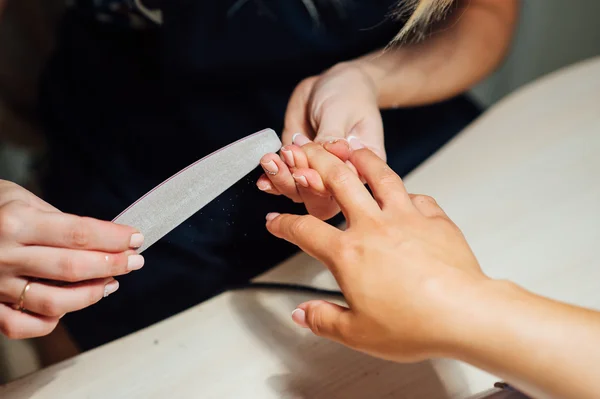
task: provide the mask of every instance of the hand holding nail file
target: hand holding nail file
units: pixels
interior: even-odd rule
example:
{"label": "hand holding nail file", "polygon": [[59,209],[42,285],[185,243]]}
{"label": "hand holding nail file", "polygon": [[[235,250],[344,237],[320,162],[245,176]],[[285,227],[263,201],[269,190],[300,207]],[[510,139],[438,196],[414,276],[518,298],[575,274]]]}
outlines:
{"label": "hand holding nail file", "polygon": [[139,254],[145,250],[201,209],[258,166],[262,157],[267,153],[278,151],[281,147],[280,139],[272,129],[265,129],[233,143],[199,160],[168,179],[143,196],[116,217],[113,222],[136,227],[143,233],[145,238],[143,246],[138,249]]}

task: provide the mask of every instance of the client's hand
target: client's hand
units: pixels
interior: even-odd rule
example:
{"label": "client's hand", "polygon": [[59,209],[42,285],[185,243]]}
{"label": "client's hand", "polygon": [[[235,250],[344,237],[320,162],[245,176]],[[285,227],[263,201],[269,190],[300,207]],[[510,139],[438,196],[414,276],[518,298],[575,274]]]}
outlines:
{"label": "client's hand", "polygon": [[311,168],[318,172],[326,189],[332,194],[344,213],[348,226],[347,231],[341,231],[310,215],[304,216],[268,214],[267,228],[274,235],[297,245],[307,253],[323,262],[331,270],[346,298],[349,307],[343,307],[323,301],[313,301],[302,304],[293,314],[294,320],[302,326],[310,328],[314,333],[376,356],[399,361],[416,361],[441,353],[456,332],[453,321],[453,312],[472,298],[472,294],[488,281],[461,232],[431,197],[408,194],[401,180],[379,156],[367,149],[353,151],[349,159],[371,188],[374,199],[357,176],[345,163],[318,144],[308,143],[302,147]]}

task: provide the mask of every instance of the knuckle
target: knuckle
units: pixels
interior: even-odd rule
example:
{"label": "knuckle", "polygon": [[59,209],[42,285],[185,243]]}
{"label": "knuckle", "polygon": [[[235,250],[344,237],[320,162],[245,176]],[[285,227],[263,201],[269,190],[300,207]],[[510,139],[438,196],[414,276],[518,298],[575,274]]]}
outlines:
{"label": "knuckle", "polygon": [[66,234],[67,235],[66,239],[68,243],[75,247],[80,248],[84,248],[88,246],[90,240],[89,238],[90,234],[89,229],[86,222],[84,218],[78,218],[76,222],[69,228]]}
{"label": "knuckle", "polygon": [[356,262],[359,258],[359,257],[363,252],[363,240],[353,235],[349,234],[344,236],[339,245],[335,248],[340,260],[344,263]]}
{"label": "knuckle", "polygon": [[64,281],[71,282],[76,282],[79,278],[79,274],[78,270],[77,263],[73,257],[68,254],[63,256],[59,259],[58,264],[59,274]]}
{"label": "knuckle", "polygon": [[113,276],[121,274],[122,272],[126,270],[127,258],[126,254],[103,254],[103,259],[106,266],[102,269],[106,271],[105,276]]}
{"label": "knuckle", "polygon": [[432,197],[427,195],[418,194],[413,196],[413,202],[419,204],[433,205],[437,206],[437,204],[436,200]]}
{"label": "knuckle", "polygon": [[321,312],[314,310],[310,312],[309,311],[308,319],[307,321],[313,333],[318,336],[323,336],[324,333],[323,328],[323,320]]}
{"label": "knuckle", "polygon": [[39,307],[39,312],[44,315],[49,316],[58,316],[64,313],[62,310],[62,307],[58,300],[53,297],[49,296],[44,298],[40,300]]}
{"label": "knuckle", "polygon": [[352,172],[345,164],[339,164],[331,168],[328,174],[330,184],[338,186],[342,186],[348,183],[348,182],[353,176]]}
{"label": "knuckle", "polygon": [[22,229],[23,225],[21,214],[28,206],[18,201],[14,201],[0,207],[0,237],[16,237]]}
{"label": "knuckle", "polygon": [[48,335],[54,331],[54,330],[57,326],[59,321],[57,319],[51,323],[47,323],[39,335]]}
{"label": "knuckle", "polygon": [[297,91],[303,93],[311,90],[314,84],[318,78],[313,76],[314,77],[309,77],[304,79],[299,83],[297,87]]}
{"label": "knuckle", "polygon": [[378,183],[381,185],[394,185],[398,184],[399,180],[398,175],[389,168],[387,166],[380,174],[378,178]]}
{"label": "knuckle", "polygon": [[103,298],[103,289],[101,290],[95,290],[91,289],[93,290],[89,290],[86,300],[85,307],[90,306],[97,303],[98,302]]}
{"label": "knuckle", "polygon": [[20,328],[9,318],[1,321],[0,324],[0,331],[7,339],[14,340],[23,338],[23,334]]}
{"label": "knuckle", "polygon": [[299,217],[292,221],[290,225],[290,230],[294,236],[301,236],[307,233],[308,231],[308,218],[306,217]]}

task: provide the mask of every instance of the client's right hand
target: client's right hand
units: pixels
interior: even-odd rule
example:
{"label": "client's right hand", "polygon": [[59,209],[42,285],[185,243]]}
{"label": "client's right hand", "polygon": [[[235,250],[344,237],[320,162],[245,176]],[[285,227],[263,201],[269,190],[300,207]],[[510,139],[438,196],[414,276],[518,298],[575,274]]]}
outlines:
{"label": "client's right hand", "polygon": [[125,274],[143,267],[144,259],[133,250],[142,246],[143,236],[134,228],[94,219],[65,214],[16,184],[0,180],[0,333],[12,339],[29,338],[48,334],[53,331],[61,317],[66,313],[76,311],[89,306],[117,290],[120,284],[112,277]]}

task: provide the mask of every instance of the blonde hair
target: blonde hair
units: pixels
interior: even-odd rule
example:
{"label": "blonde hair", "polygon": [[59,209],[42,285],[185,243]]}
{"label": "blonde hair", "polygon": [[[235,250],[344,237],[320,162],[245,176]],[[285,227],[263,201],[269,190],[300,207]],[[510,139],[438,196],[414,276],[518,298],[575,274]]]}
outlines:
{"label": "blonde hair", "polygon": [[419,40],[425,38],[426,28],[433,23],[438,22],[445,17],[451,6],[454,0],[402,0],[399,4],[394,12],[394,17],[401,19],[409,18],[403,28],[394,39],[392,43],[397,43],[402,41],[406,41],[409,37]]}

